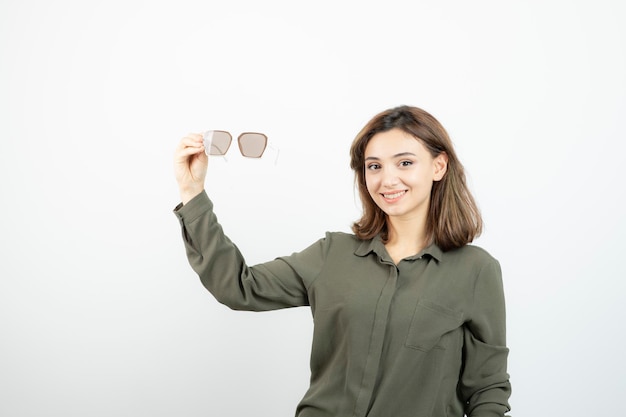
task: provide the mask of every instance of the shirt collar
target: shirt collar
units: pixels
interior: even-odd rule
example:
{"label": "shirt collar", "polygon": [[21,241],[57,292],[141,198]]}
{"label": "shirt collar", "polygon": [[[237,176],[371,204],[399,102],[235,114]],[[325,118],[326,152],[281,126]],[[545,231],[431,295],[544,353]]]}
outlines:
{"label": "shirt collar", "polygon": [[[387,252],[379,234],[371,240],[363,240],[354,253],[358,256],[364,257],[373,252],[377,254],[381,258],[387,255]],[[434,243],[432,243],[417,254],[406,259],[417,259],[423,256],[427,255],[439,262],[443,256],[443,251]]]}

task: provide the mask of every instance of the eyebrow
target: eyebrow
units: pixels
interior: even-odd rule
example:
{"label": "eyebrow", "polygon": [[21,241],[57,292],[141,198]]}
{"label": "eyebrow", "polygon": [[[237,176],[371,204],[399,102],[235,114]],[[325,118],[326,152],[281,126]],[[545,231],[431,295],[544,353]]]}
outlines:
{"label": "eyebrow", "polygon": [[[409,152],[401,152],[403,153],[399,153],[392,156],[392,158],[396,158],[406,156],[417,156],[413,153]],[[365,161],[372,160],[380,160],[380,158],[374,156],[370,156],[370,157],[365,158]]]}

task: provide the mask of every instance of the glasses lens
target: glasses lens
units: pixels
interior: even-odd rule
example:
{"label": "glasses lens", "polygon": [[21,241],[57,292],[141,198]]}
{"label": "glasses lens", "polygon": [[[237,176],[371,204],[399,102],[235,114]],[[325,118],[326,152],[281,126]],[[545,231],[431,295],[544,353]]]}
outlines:
{"label": "glasses lens", "polygon": [[260,158],[262,155],[267,145],[267,136],[261,133],[244,133],[239,136],[238,141],[239,146],[241,152],[243,156],[254,158]]}
{"label": "glasses lens", "polygon": [[205,143],[205,148],[209,149],[209,155],[224,155],[227,151],[231,143],[232,139],[231,135],[228,132],[215,130],[206,132],[204,137]]}

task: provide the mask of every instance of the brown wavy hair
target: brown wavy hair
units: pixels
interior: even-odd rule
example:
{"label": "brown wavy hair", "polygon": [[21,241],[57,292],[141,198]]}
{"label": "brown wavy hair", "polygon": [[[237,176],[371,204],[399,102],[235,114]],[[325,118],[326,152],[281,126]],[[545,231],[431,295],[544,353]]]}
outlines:
{"label": "brown wavy hair", "polygon": [[375,134],[397,128],[409,134],[422,143],[434,158],[444,152],[448,157],[447,170],[442,179],[433,183],[430,199],[426,230],[428,241],[436,244],[444,251],[461,247],[473,241],[482,231],[483,224],[480,212],[468,188],[463,166],[458,159],[449,136],[445,129],[431,114],[417,107],[399,106],[382,112],[373,117],[358,134],[351,145],[350,154],[351,160],[350,165],[355,173],[355,183],[358,188],[363,210],[362,218],[353,223],[352,230],[359,239],[370,239],[380,234],[384,242],[388,241],[387,215],[375,203],[368,192],[365,180],[365,150],[368,143]]}

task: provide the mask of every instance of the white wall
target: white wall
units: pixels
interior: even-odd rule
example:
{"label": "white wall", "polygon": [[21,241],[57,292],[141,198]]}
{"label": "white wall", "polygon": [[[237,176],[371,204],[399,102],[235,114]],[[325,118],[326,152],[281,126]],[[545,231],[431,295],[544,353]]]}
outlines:
{"label": "white wall", "polygon": [[421,106],[435,115],[451,133],[485,217],[487,229],[478,242],[502,262],[507,295],[513,416],[582,416],[619,414],[626,387],[623,354],[625,213],[626,59],[626,6],[619,0],[421,1],[203,1],[31,1],[0,2],[0,196],[0,415],[9,417],[42,416],[290,416],[307,386],[311,317],[306,308],[260,314],[231,312],[211,298],[187,264],[177,221],[171,211],[179,201],[170,163],[175,145],[187,132],[213,129],[264,131],[280,149],[280,161],[248,161],[231,151],[227,160],[212,159],[207,186],[225,229],[252,264],[299,250],[331,230],[347,230],[359,213],[347,156],[351,140],[364,123],[377,112],[400,103]]}

